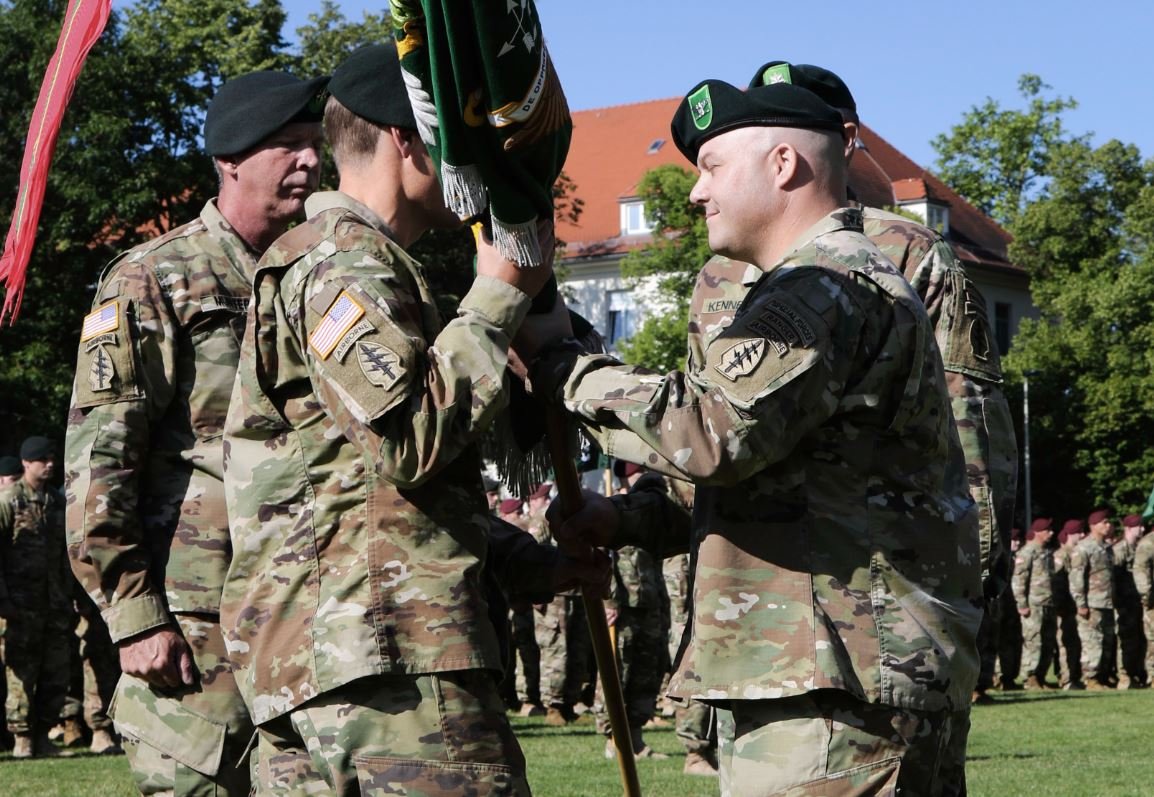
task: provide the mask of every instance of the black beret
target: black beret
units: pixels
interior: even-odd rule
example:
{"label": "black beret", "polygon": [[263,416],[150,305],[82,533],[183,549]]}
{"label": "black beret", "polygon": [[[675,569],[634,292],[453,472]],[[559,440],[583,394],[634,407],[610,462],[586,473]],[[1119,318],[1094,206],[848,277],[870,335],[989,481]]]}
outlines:
{"label": "black beret", "polygon": [[694,87],[678,106],[671,124],[671,131],[676,147],[692,162],[696,162],[699,148],[706,141],[724,132],[748,126],[791,127],[841,132],[843,128],[841,115],[811,91],[788,83],[776,83],[743,91],[720,80],[706,80]]}
{"label": "black beret", "polygon": [[368,45],[357,50],[335,69],[329,87],[330,93],[343,105],[356,115],[376,124],[415,130],[417,126],[403,77],[395,45],[390,43]]}
{"label": "black beret", "polygon": [[19,458],[12,456],[4,456],[0,458],[0,477],[5,476],[13,476],[22,474],[23,470],[22,462]]}
{"label": "black beret", "polygon": [[759,68],[751,80],[749,86],[751,88],[785,82],[810,90],[835,109],[848,109],[856,113],[856,102],[848,87],[841,78],[834,73],[821,67],[807,64],[793,64],[783,61],[770,61]]}
{"label": "black beret", "polygon": [[324,91],[329,79],[327,75],[306,81],[283,72],[273,71],[259,71],[240,76],[225,83],[209,103],[204,124],[205,150],[211,156],[231,155],[245,152],[287,124],[294,122],[319,122],[323,117]]}
{"label": "black beret", "polygon": [[49,459],[55,457],[55,444],[49,438],[40,436],[32,436],[24,440],[21,446],[20,453],[21,459],[27,461],[37,461]]}

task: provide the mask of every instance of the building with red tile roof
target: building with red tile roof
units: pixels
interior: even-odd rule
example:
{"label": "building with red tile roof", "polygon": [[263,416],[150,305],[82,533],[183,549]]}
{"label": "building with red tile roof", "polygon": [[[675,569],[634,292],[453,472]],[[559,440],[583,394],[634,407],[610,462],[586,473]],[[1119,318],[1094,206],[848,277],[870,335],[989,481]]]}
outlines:
{"label": "building with red tile roof", "polygon": [[[637,195],[639,181],[646,171],[668,163],[690,168],[671,140],[669,124],[680,98],[673,98],[573,112],[573,140],[564,170],[575,185],[573,194],[584,202],[578,223],[560,222],[556,234],[567,243],[564,261],[566,283],[572,306],[592,321],[611,342],[630,333],[644,317],[644,304],[636,300],[630,285],[620,278],[619,262],[626,252],[646,245],[651,239],[641,202]],[[943,231],[987,299],[990,317],[1000,348],[1005,351],[1022,318],[1038,315],[1029,295],[1028,274],[1008,260],[1009,233],[922,167],[917,165],[864,123],[850,171],[850,187],[859,202],[874,207],[898,207],[921,216]]]}

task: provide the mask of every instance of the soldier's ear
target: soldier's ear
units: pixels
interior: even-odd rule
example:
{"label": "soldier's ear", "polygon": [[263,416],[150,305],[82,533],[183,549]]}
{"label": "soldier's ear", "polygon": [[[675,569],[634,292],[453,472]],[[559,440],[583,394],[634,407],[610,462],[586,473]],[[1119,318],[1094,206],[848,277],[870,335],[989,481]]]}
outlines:
{"label": "soldier's ear", "polygon": [[413,158],[426,150],[416,131],[405,128],[395,127],[389,127],[388,132],[390,139],[402,158]]}
{"label": "soldier's ear", "polygon": [[859,125],[855,122],[847,121],[843,123],[843,132],[844,152],[846,163],[850,162],[857,147],[857,143],[859,132]]}

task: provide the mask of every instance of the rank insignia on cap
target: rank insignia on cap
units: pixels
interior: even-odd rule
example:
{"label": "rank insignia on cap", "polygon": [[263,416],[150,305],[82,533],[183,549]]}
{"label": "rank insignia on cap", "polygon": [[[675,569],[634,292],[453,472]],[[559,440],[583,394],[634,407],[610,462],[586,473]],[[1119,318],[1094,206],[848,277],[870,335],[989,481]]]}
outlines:
{"label": "rank insignia on cap", "polygon": [[698,130],[706,130],[712,122],[713,114],[713,107],[708,84],[704,86],[689,96],[688,101],[694,123]]}
{"label": "rank insignia on cap", "polygon": [[762,75],[762,81],[764,85],[770,85],[780,83],[793,83],[789,64],[780,64],[766,68]]}
{"label": "rank insignia on cap", "polygon": [[385,389],[389,388],[396,384],[405,373],[398,356],[388,348],[380,344],[363,340],[357,346],[357,357],[360,367],[366,378],[370,383]]}
{"label": "rank insignia on cap", "polygon": [[762,360],[766,350],[766,341],[760,337],[743,341],[731,347],[724,352],[716,368],[720,374],[731,381],[735,381],[740,377],[750,374]]}
{"label": "rank insignia on cap", "polygon": [[115,375],[115,369],[112,358],[108,354],[104,345],[98,345],[94,351],[89,371],[89,382],[91,389],[95,392],[107,391],[112,389],[112,382]]}
{"label": "rank insignia on cap", "polygon": [[342,291],[326,312],[317,326],[313,329],[308,338],[309,345],[323,360],[327,358],[343,337],[364,314],[364,308],[346,291]]}
{"label": "rank insignia on cap", "polygon": [[82,326],[81,337],[81,342],[87,341],[99,335],[117,330],[119,322],[119,302],[114,300],[98,308],[85,316]]}

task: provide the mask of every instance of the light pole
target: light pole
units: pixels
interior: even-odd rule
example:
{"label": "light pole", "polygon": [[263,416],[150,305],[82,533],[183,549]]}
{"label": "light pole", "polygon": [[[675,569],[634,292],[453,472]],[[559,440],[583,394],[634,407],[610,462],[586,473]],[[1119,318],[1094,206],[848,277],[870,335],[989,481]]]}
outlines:
{"label": "light pole", "polygon": [[1039,374],[1038,370],[1025,370],[1023,374],[1023,411],[1025,489],[1025,530],[1031,529],[1032,524],[1032,492],[1031,469],[1030,436],[1029,403],[1029,377]]}

